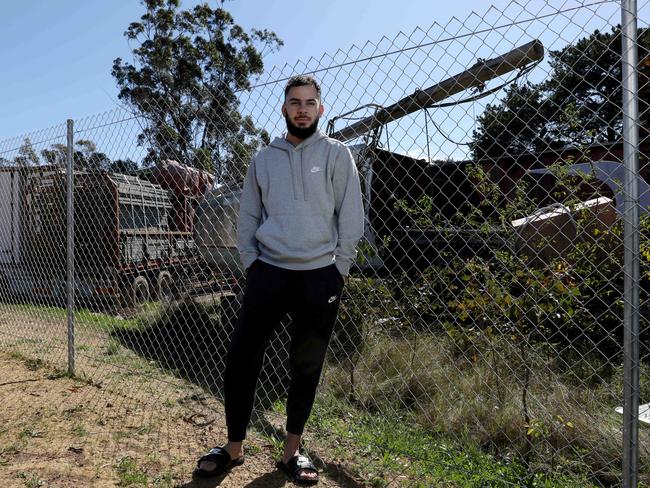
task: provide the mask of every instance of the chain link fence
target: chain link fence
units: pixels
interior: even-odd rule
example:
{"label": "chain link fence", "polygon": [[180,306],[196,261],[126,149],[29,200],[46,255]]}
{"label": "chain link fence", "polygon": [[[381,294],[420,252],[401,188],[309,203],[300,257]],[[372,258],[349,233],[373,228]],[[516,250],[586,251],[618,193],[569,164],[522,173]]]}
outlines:
{"label": "chain link fence", "polygon": [[[151,96],[144,105],[132,105],[76,121],[71,132],[63,125],[0,143],[1,183],[0,346],[7,351],[45,362],[101,386],[85,399],[99,414],[107,411],[103,395],[113,391],[123,402],[110,408],[136,411],[134,427],[146,425],[159,450],[186,462],[199,454],[177,447],[212,421],[223,423],[221,397],[225,357],[245,281],[234,244],[240,187],[250,156],[286,127],[280,112],[285,81],[296,73],[313,73],[321,82],[326,110],[320,127],[350,147],[361,173],[366,221],[358,258],[347,283],[305,443],[327,467],[340,466],[351,477],[373,486],[616,486],[623,478],[624,304],[624,183],[628,181],[623,150],[621,6],[618,2],[529,2],[513,2],[468,16],[270,70],[232,100],[223,103],[214,93],[186,94],[187,104]],[[640,261],[640,388],[634,398],[640,403],[639,462],[628,475],[650,484],[648,411],[648,298],[650,270],[650,141],[648,137],[650,57],[649,4],[638,2],[639,163]],[[288,334],[283,326],[271,340],[258,386],[255,429],[281,439],[283,403],[288,382]],[[66,203],[67,176],[73,176],[71,214]],[[165,423],[151,423],[153,413],[166,412]],[[66,291],[67,273],[72,273],[73,297]],[[66,247],[69,230],[75,246]]]}

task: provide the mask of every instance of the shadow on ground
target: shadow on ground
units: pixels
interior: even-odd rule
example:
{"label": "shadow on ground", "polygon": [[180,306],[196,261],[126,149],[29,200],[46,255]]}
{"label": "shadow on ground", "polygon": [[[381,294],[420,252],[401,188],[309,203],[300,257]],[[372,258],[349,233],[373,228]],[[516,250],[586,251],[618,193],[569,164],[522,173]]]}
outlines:
{"label": "shadow on ground", "polygon": [[[207,305],[188,300],[173,304],[153,319],[139,328],[115,330],[111,335],[123,345],[150,361],[155,361],[166,370],[207,390],[219,400],[223,399],[223,376],[227,351],[240,304],[235,298]],[[275,334],[267,350],[264,364],[257,389],[259,406],[266,410],[278,400],[285,398],[288,385],[288,318]],[[327,477],[345,488],[360,488],[364,486],[355,481],[345,469],[337,464],[327,462],[315,452],[306,452]],[[259,409],[254,409],[251,426],[259,432],[278,439],[284,438],[285,431],[271,424]],[[246,488],[269,488],[285,486],[287,480],[284,474],[276,470],[260,477],[247,484]],[[194,479],[181,487],[216,487],[222,483],[226,476],[213,479]]]}
{"label": "shadow on ground", "polygon": [[[303,446],[303,451],[313,462],[316,467],[329,479],[337,483],[344,488],[365,488],[365,485],[356,481],[353,475],[344,467],[335,463],[328,462],[314,450],[306,449]],[[254,412],[251,422],[252,427],[259,432],[261,432],[267,436],[282,439],[286,433],[283,429],[278,428],[272,424],[262,415],[256,415]],[[245,486],[250,488],[257,487],[276,486],[271,484],[267,485],[262,483],[258,484],[256,483],[261,480],[264,476]],[[283,486],[286,480],[286,476],[278,470],[273,473],[269,473],[269,476],[274,475],[279,475],[283,483],[277,486]]]}
{"label": "shadow on ground", "polygon": [[[227,352],[240,304],[234,296],[205,304],[189,299],[171,304],[153,318],[147,320],[138,329],[119,329],[112,332],[111,336],[123,345],[150,361],[154,361],[167,371],[178,377],[191,382],[205,389],[219,399],[223,398],[223,378]],[[263,408],[267,408],[286,395],[288,384],[288,334],[284,325],[275,333],[266,353],[263,368],[258,385],[258,398]]]}
{"label": "shadow on ground", "polygon": [[[287,479],[285,475],[278,470],[264,474],[243,486],[243,488],[280,488],[286,485]],[[193,479],[189,482],[181,485],[177,485],[178,488],[212,488],[220,486],[221,484],[228,476],[227,474],[211,479]]]}

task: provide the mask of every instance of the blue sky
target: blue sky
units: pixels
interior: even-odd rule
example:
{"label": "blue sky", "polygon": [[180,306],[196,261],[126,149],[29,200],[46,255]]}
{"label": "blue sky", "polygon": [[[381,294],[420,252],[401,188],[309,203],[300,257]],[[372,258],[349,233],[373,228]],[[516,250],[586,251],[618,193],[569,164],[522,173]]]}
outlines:
{"label": "blue sky", "polygon": [[[336,85],[335,101],[330,112],[340,113],[367,102],[388,104],[420,87],[424,87],[469,67],[480,57],[493,57],[537,37],[549,48],[558,49],[597,28],[609,27],[620,21],[620,2],[592,0],[493,0],[489,3],[478,0],[436,1],[432,0],[372,1],[346,0],[311,1],[279,0],[234,0],[225,2],[225,7],[244,28],[266,28],[277,33],[284,43],[280,51],[265,57],[265,65],[271,74],[261,79],[293,73],[296,69],[327,66],[350,55],[363,57],[376,51],[370,43],[379,43],[384,35],[387,39],[376,52],[425,41],[480,31],[498,25],[512,23],[512,27],[441,44],[426,51],[419,66],[415,50],[407,56],[377,62],[384,80],[369,79],[377,85],[365,90],[361,78],[365,73],[348,67],[343,74],[332,71],[323,74],[325,94]],[[144,9],[138,0],[25,0],[21,2],[1,0],[0,28],[2,83],[0,93],[0,148],[3,140],[21,141],[22,137],[51,126],[63,124],[67,118],[79,119],[117,108],[119,104],[115,83],[110,74],[113,60],[118,57],[130,60],[130,47],[123,35],[130,22],[138,21]],[[483,102],[438,112],[438,130],[453,140],[467,140],[475,120],[486,103],[497,100],[498,93]],[[275,86],[256,95],[269,106],[258,112],[259,122],[275,133],[282,123],[275,107],[279,89]],[[429,149],[420,137],[416,142],[412,133],[425,130],[422,116],[405,123],[418,125],[399,129],[399,138],[406,141],[403,150],[421,158]],[[436,147],[430,156],[464,158],[463,147],[437,135]],[[529,75],[530,81],[537,81],[548,74],[548,65],[542,65]],[[638,2],[642,20],[647,17],[649,0]],[[559,10],[563,12],[539,21],[518,23]],[[597,6],[578,10],[569,9],[584,4]],[[200,2],[185,0],[181,5],[188,7]],[[400,32],[413,37],[405,42]],[[350,85],[350,97],[343,99]],[[109,140],[108,133],[97,137]],[[209,0],[213,7],[221,2]],[[113,140],[113,152],[118,144]]]}
{"label": "blue sky", "polygon": [[[2,69],[0,97],[0,140],[64,122],[68,118],[76,118],[107,110],[115,106],[117,91],[110,73],[113,60],[117,57],[128,59],[130,49],[123,34],[130,22],[138,20],[144,9],[137,0],[26,0],[22,1],[2,0],[0,22],[0,65]],[[387,1],[329,0],[324,2],[285,0],[235,0],[225,2],[225,6],[243,27],[267,28],[276,32],[285,42],[281,52],[267,59],[267,65],[294,63],[298,60],[378,39],[383,35],[393,36],[400,31],[410,32],[419,25],[431,25],[434,21],[445,22],[455,15],[464,19],[472,9],[485,10],[485,3],[477,0],[456,0],[452,2],[435,2],[431,0],[409,0],[407,9],[404,1]],[[182,6],[189,6],[199,2],[183,1]]]}

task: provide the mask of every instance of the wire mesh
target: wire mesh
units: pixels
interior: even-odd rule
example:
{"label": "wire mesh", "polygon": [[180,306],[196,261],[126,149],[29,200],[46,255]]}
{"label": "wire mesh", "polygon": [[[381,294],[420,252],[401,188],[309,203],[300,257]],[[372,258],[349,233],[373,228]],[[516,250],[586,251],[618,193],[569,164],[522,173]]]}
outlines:
{"label": "wire mesh", "polygon": [[[623,368],[623,164],[619,3],[607,2],[516,2],[433,26],[272,69],[230,100],[209,91],[183,93],[184,105],[162,96],[74,122],[75,353],[77,374],[101,386],[85,399],[97,414],[106,413],[105,395],[118,395],[121,408],[138,411],[134,429],[146,425],[161,451],[185,459],[199,452],[179,452],[177,443],[220,421],[225,358],[247,280],[236,247],[236,224],[243,177],[254,153],[287,128],[280,112],[285,81],[296,73],[313,73],[322,84],[325,113],[319,127],[349,146],[361,175],[366,229],[346,286],[305,442],[327,469],[340,464],[351,477],[376,486],[528,486],[613,486],[621,480]],[[2,262],[0,344],[6,349],[65,369],[65,273],[65,125],[0,144]],[[638,21],[640,130],[641,292],[641,421],[649,400],[647,322],[650,234],[650,180],[648,128],[650,85],[648,4],[640,1]],[[281,436],[288,375],[289,316],[271,339],[257,389],[254,427],[272,436]],[[640,429],[638,480],[650,482],[647,431]],[[183,418],[188,428],[172,429]]]}

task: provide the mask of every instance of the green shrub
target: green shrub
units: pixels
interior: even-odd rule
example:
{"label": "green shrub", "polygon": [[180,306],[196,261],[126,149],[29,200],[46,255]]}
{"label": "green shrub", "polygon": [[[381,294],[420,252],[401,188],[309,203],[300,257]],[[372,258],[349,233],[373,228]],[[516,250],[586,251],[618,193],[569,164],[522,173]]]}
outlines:
{"label": "green shrub", "polygon": [[[530,476],[559,474],[590,476],[598,483],[608,483],[620,475],[620,419],[613,409],[621,403],[623,294],[622,220],[608,229],[592,225],[592,214],[584,212],[575,217],[575,224],[583,240],[567,251],[534,263],[514,247],[496,249],[490,254],[464,258],[446,249],[435,262],[416,273],[395,273],[388,278],[354,277],[349,281],[333,343],[326,387],[335,398],[353,400],[354,406],[372,414],[384,415],[388,412],[416,424],[433,435],[475,443],[498,458],[519,460]],[[505,229],[513,219],[528,215],[536,208],[521,185],[504,204],[501,191],[480,168],[472,174],[484,198],[476,207],[464,209],[447,222],[488,238],[495,229]],[[647,323],[650,288],[650,217],[642,217],[641,262],[642,284],[641,308],[642,330]],[[420,200],[413,209],[400,203],[399,208],[411,228],[440,223],[428,200]],[[586,196],[578,191],[579,181],[567,178],[561,165],[556,169],[563,186],[554,196],[571,205]],[[539,240],[537,250],[553,241]],[[642,391],[642,399],[649,402],[650,392]],[[644,342],[641,357],[648,357]],[[642,376],[649,375],[644,364]]]}

